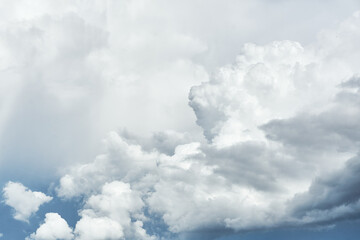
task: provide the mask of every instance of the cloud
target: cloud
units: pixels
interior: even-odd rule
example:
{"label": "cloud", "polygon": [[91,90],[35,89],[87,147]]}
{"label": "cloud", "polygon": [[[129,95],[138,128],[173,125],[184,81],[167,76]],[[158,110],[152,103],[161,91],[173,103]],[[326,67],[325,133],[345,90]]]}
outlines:
{"label": "cloud", "polygon": [[[221,147],[231,145],[237,142],[242,142],[257,139],[262,140],[263,134],[257,127],[275,118],[288,118],[301,111],[308,111],[327,103],[337,90],[334,86],[350,76],[351,72],[338,70],[334,71],[331,76],[327,71],[330,67],[322,54],[310,48],[305,48],[297,42],[287,41],[279,41],[263,46],[252,44],[246,44],[234,65],[224,67],[210,80],[192,88],[189,96],[190,104],[197,117],[197,122],[203,129],[208,140]],[[320,91],[326,83],[328,87]],[[321,73],[325,70],[326,74]]]}
{"label": "cloud", "polygon": [[[247,186],[248,182],[233,184],[231,177],[215,172],[221,165],[208,163],[207,154],[211,154],[210,150],[201,150],[201,144],[196,142],[177,146],[174,155],[170,156],[154,151],[150,153],[142,150],[140,146],[127,143],[117,133],[112,133],[105,142],[111,146],[108,153],[98,157],[94,162],[74,168],[72,172],[62,178],[58,190],[59,196],[68,198],[83,195],[87,201],[81,213],[82,219],[77,223],[79,235],[87,230],[83,230],[84,222],[101,221],[116,223],[123,229],[134,228],[133,223],[129,225],[130,219],[128,214],[136,212],[139,216],[134,218],[140,227],[143,219],[150,218],[154,214],[160,214],[165,222],[169,227],[170,231],[179,233],[198,229],[219,228],[230,226],[227,222],[241,215],[251,216],[253,212],[263,212],[262,215],[256,215],[243,220],[242,228],[247,229],[259,224],[261,217],[265,217],[262,224],[266,226],[273,224],[266,219],[276,219],[279,209],[267,198],[273,194],[269,192],[263,193]],[[139,203],[134,206],[126,204],[124,197],[132,199],[132,204]],[[149,213],[144,213],[144,207],[149,208]],[[273,206],[270,212],[269,206]],[[150,224],[158,224],[154,222]]]}
{"label": "cloud", "polygon": [[72,229],[68,226],[67,222],[57,213],[46,213],[44,223],[40,225],[40,226],[36,231],[36,232],[31,234],[30,237],[26,238],[28,240],[69,240],[73,239]]}
{"label": "cloud", "polygon": [[110,239],[121,239],[124,234],[121,225],[117,222],[109,218],[105,217],[99,217],[93,218],[87,215],[83,215],[81,220],[77,223],[76,234],[78,235],[77,239],[83,240],[87,239],[91,240]]}
{"label": "cloud", "polygon": [[[12,174],[14,170],[19,171],[18,166],[23,165],[25,169],[30,169],[39,176],[47,177],[45,169],[53,169],[69,160],[68,150],[75,155],[84,156],[80,147],[76,142],[91,144],[91,138],[81,140],[91,123],[87,124],[85,120],[90,118],[91,111],[85,110],[84,106],[92,105],[98,99],[99,93],[98,75],[86,61],[88,54],[100,48],[105,44],[106,34],[101,30],[93,26],[88,25],[82,18],[75,14],[68,13],[61,16],[39,16],[33,19],[29,20],[28,24],[14,23],[9,23],[0,29],[1,45],[6,49],[12,61],[7,61],[3,74],[6,90],[10,91],[12,98],[5,97],[5,103],[10,109],[4,112],[4,120],[1,129],[0,143],[6,150],[1,155],[1,162],[7,166],[8,171],[3,174]],[[66,137],[69,132],[76,133],[71,140]],[[26,43],[21,39],[27,39]],[[32,137],[36,135],[36,140]]]}
{"label": "cloud", "polygon": [[142,178],[146,178],[146,174],[156,168],[156,163],[159,153],[155,152],[144,152],[140,145],[130,144],[128,143],[116,133],[112,132],[105,141],[105,145],[107,146],[107,152],[104,154],[97,157],[95,161],[72,168],[71,171],[60,179],[60,185],[57,190],[59,197],[69,198],[84,195],[90,195],[95,192],[100,191],[103,185],[107,182],[124,179],[128,182],[136,181]]}
{"label": "cloud", "polygon": [[[64,219],[52,212],[46,215],[45,221],[31,237],[35,239],[58,237],[53,224],[61,228],[62,238],[89,239],[156,239],[174,234],[184,238],[193,232],[222,231],[246,231],[267,228],[324,224],[358,217],[359,197],[355,190],[359,141],[359,72],[360,14],[356,13],[334,29],[322,31],[314,42],[317,21],[311,21],[325,13],[325,20],[334,19],[352,9],[355,3],[335,0],[325,6],[303,1],[299,3],[274,3],[271,9],[263,0],[251,1],[207,2],[207,8],[202,1],[183,1],[171,4],[163,1],[86,1],[65,1],[51,3],[41,0],[34,5],[9,2],[7,11],[1,10],[0,49],[4,56],[0,60],[2,81],[0,85],[0,144],[4,150],[0,156],[5,178],[22,168],[29,181],[61,176],[56,192],[59,199],[83,199],[78,210],[80,219],[71,230]],[[44,203],[53,199],[45,194],[29,190],[19,183],[9,182],[4,189],[5,203],[15,208],[15,219],[26,221]],[[304,16],[294,20],[289,15],[303,13],[299,9],[308,11],[310,24],[304,24]],[[256,43],[245,43],[234,63],[229,65],[246,38]],[[109,131],[104,141],[105,149],[100,150],[98,141]],[[301,40],[272,41],[276,38]],[[343,179],[335,185],[335,179]]]}
{"label": "cloud", "polygon": [[131,189],[129,184],[118,181],[114,181],[103,185],[101,193],[97,195],[93,195],[86,201],[85,208],[80,213],[81,218],[77,223],[74,232],[76,235],[76,239],[118,239],[122,238],[131,239],[155,239],[152,237],[148,236],[142,227],[143,225],[142,220],[146,218],[142,215],[142,209],[144,206],[140,193]]}
{"label": "cloud", "polygon": [[[57,192],[59,197],[68,198],[82,196],[86,199],[77,228],[80,237],[86,222],[105,222],[116,227],[119,236],[132,239],[136,221],[146,237],[153,237],[142,224],[160,224],[153,216],[160,216],[170,232],[185,236],[189,232],[205,232],[211,229],[242,231],[290,226],[321,225],[358,217],[359,196],[354,189],[357,183],[357,159],[360,136],[358,132],[359,112],[358,70],[353,62],[359,56],[344,48],[345,53],[339,50],[344,45],[358,46],[356,31],[360,23],[357,12],[335,30],[322,33],[317,43],[311,46],[304,46],[294,41],[277,41],[264,45],[246,44],[233,65],[222,68],[206,82],[192,88],[189,97],[191,106],[196,114],[197,122],[204,132],[207,142],[182,136],[175,132],[156,135],[149,140],[133,136],[127,132],[111,132],[104,142],[107,149],[92,162],[73,167],[61,179]],[[121,201],[125,205],[108,204],[114,200],[126,196],[139,204],[133,206]],[[328,40],[340,32],[344,34],[335,43]],[[169,144],[161,145],[158,139],[169,139]],[[161,237],[164,232],[154,234]],[[335,184],[335,179],[342,179]],[[102,227],[107,235],[106,227]]]}
{"label": "cloud", "polygon": [[276,41],[265,45],[245,44],[240,55],[236,59],[235,63],[222,68],[206,82],[192,88],[189,96],[190,104],[196,114],[198,125],[202,127],[204,133],[208,140],[221,147],[231,145],[235,142],[241,142],[256,139],[260,139],[264,136],[258,127],[274,119],[285,119],[301,113],[311,113],[327,106],[339,90],[337,87],[349,79],[354,78],[345,85],[347,86],[356,84],[356,77],[358,70],[354,63],[358,61],[358,55],[354,53],[358,45],[359,13],[357,12],[351,17],[341,23],[337,29],[324,31],[320,34],[318,40],[310,46],[302,46],[299,42],[289,41]]}
{"label": "cloud", "polygon": [[358,218],[360,215],[360,193],[357,188],[360,181],[359,175],[360,165],[359,156],[357,156],[348,160],[343,168],[330,174],[316,178],[311,185],[307,192],[297,194],[289,203],[294,215],[300,218],[304,222],[308,223],[315,222],[335,222],[336,220]]}
{"label": "cloud", "polygon": [[48,202],[52,200],[52,197],[48,196],[41,192],[32,191],[24,186],[20,183],[14,182],[8,182],[3,189],[3,195],[5,204],[11,207],[15,210],[14,214],[14,218],[20,221],[28,222],[30,216],[38,211],[39,207],[43,204]]}
{"label": "cloud", "polygon": [[360,113],[359,109],[360,103],[360,98],[358,93],[354,93],[350,91],[340,91],[337,96],[337,98],[329,108],[329,109],[318,114],[304,114],[296,116],[292,118],[281,120],[273,120],[262,126],[262,128],[270,139],[281,142],[287,146],[301,149],[305,151],[321,151],[334,149],[335,150],[345,152],[347,151],[356,152],[360,141],[359,128],[357,123],[360,119]]}
{"label": "cloud", "polygon": [[[39,0],[33,4],[20,0],[7,2],[1,11],[0,44],[2,55],[0,62],[1,73],[0,98],[0,143],[3,149],[0,160],[7,168],[1,175],[5,181],[18,172],[17,165],[25,165],[42,178],[33,178],[24,171],[19,174],[24,181],[41,181],[55,178],[55,174],[44,174],[72,164],[90,159],[100,151],[98,141],[108,132],[124,127],[139,135],[150,135],[154,132],[173,130],[180,132],[190,132],[192,136],[199,134],[194,122],[195,118],[187,103],[187,97],[190,87],[208,79],[210,73],[218,67],[231,62],[244,42],[250,39],[261,44],[277,39],[300,39],[302,43],[311,41],[320,28],[330,26],[344,17],[358,5],[357,1],[351,0],[346,2],[335,0],[325,6],[318,3],[299,1],[292,3],[278,1],[270,5],[265,1],[232,1],[226,2],[208,1],[206,9],[201,1],[183,1],[172,4],[157,0],[153,3],[141,0],[131,1],[62,1],[50,2]],[[297,14],[306,10],[308,24]],[[281,23],[281,29],[271,27]],[[146,123],[135,119],[147,119]]]}
{"label": "cloud", "polygon": [[[54,174],[44,174],[72,164],[75,160],[80,163],[92,157],[99,151],[99,140],[110,131],[125,127],[133,132],[143,135],[151,135],[153,131],[161,132],[169,129],[184,131],[190,131],[196,128],[193,123],[194,117],[187,105],[187,96],[189,88],[207,77],[203,67],[193,62],[192,58],[206,51],[207,47],[198,37],[174,28],[161,19],[167,18],[157,9],[152,9],[152,14],[144,11],[153,5],[144,1],[105,2],[91,1],[85,5],[80,2],[66,1],[51,4],[40,1],[33,5],[8,3],[6,14],[2,15],[4,24],[0,29],[0,47],[4,53],[1,63],[1,81],[0,143],[5,151],[1,152],[0,161],[9,169],[1,175],[6,179],[19,170],[17,165],[23,165],[32,170],[44,179],[55,178]],[[24,171],[21,175],[24,181],[36,181]],[[141,123],[133,119],[146,119],[148,121]],[[85,13],[83,9],[92,9]],[[74,136],[68,139],[70,133]],[[159,17],[153,18],[154,13]],[[148,28],[149,22],[152,27]]]}
{"label": "cloud", "polygon": [[219,164],[209,165],[206,158],[208,152],[202,152],[198,143],[193,143],[180,146],[176,150],[174,156],[165,158],[160,161],[158,171],[160,180],[154,185],[154,191],[147,201],[151,210],[161,214],[170,231],[179,233],[198,230],[219,229],[226,227],[226,219],[232,219],[238,216],[248,216],[244,221],[243,229],[250,228],[255,222],[258,224],[267,224],[266,214],[272,215],[271,211],[268,213],[264,212],[268,207],[269,201],[265,200],[265,196],[259,192],[241,185],[233,183],[226,177],[216,173]]}

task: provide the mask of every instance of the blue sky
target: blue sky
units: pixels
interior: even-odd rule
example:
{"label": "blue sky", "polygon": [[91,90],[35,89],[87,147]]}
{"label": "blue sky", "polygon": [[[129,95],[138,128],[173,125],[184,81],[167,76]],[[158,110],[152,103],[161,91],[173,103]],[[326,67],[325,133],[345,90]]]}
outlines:
{"label": "blue sky", "polygon": [[246,240],[269,239],[302,239],[351,240],[359,237],[360,195],[358,188],[360,182],[360,127],[360,57],[360,4],[357,0],[303,1],[228,0],[192,1],[137,0],[45,1],[5,0],[0,11],[0,172],[1,199],[0,208],[0,239],[52,240],[139,239],[143,240],[240,239]]}

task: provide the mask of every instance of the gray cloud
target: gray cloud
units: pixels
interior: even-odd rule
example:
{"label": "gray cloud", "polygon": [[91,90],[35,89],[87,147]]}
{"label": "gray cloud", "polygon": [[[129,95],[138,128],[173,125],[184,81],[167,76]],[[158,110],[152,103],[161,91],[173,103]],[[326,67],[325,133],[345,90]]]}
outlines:
{"label": "gray cloud", "polygon": [[261,127],[266,133],[268,138],[275,141],[279,141],[286,145],[303,150],[322,151],[332,149],[339,151],[356,151],[359,145],[360,137],[360,129],[358,123],[360,119],[360,113],[359,109],[360,105],[360,98],[359,94],[346,91],[341,91],[337,96],[333,106],[328,110],[324,112],[312,115],[304,113],[291,119],[281,120],[273,120]]}
{"label": "gray cloud", "polygon": [[360,77],[356,76],[353,76],[353,77],[349,79],[349,80],[342,83],[341,84],[340,86],[344,88],[353,88],[358,89],[360,86]]}
{"label": "gray cloud", "polygon": [[348,160],[344,168],[330,174],[316,178],[311,185],[308,191],[297,195],[289,202],[293,214],[304,222],[309,223],[326,222],[324,223],[335,222],[339,220],[358,218],[360,215],[360,192],[358,188],[360,182],[359,173],[360,170],[359,157],[357,156]]}

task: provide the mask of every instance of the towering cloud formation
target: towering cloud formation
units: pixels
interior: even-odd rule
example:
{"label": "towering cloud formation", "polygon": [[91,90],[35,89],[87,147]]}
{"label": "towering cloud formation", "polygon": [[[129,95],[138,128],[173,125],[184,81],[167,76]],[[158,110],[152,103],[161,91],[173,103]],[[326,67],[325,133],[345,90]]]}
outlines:
{"label": "towering cloud formation", "polygon": [[[208,143],[194,142],[177,146],[173,155],[156,148],[150,151],[116,133],[110,134],[106,141],[108,148],[107,153],[98,157],[94,162],[74,168],[61,179],[58,194],[66,198],[82,195],[88,199],[78,225],[82,227],[82,221],[92,221],[88,211],[94,215],[91,203],[107,199],[125,186],[129,192],[135,191],[142,200],[136,211],[142,211],[146,220],[155,214],[160,215],[170,231],[178,233],[216,228],[227,228],[237,230],[247,230],[285,226],[297,226],[305,224],[327,224],[343,219],[357,218],[359,214],[359,195],[356,190],[358,161],[357,153],[360,139],[358,124],[360,118],[358,69],[356,63],[360,55],[354,53],[359,43],[357,32],[360,27],[360,14],[356,13],[335,31],[324,32],[318,43],[310,47],[303,47],[298,42],[284,41],[276,42],[263,46],[248,44],[244,46],[242,54],[238,56],[235,64],[221,69],[211,80],[193,88],[190,93],[190,104],[197,117],[197,122],[203,129]],[[119,233],[130,227],[120,219],[105,214],[103,209],[99,209],[103,221],[119,225]],[[122,207],[110,213],[114,216],[120,214],[125,217]],[[111,183],[113,190],[107,182],[121,181],[126,183]],[[334,36],[338,36],[336,42],[331,41]]]}
{"label": "towering cloud formation", "polygon": [[[0,26],[0,67],[0,124],[1,164],[12,170],[22,168],[44,173],[42,177],[55,179],[53,171],[61,175],[54,194],[64,201],[76,201],[78,220],[69,223],[53,210],[45,215],[44,222],[27,234],[31,240],[52,239],[78,240],[113,239],[170,239],[174,236],[188,238],[188,233],[214,231],[249,231],[261,229],[332,224],[345,219],[358,219],[360,215],[359,173],[360,111],[360,13],[356,13],[333,30],[320,32],[317,42],[307,45],[291,40],[275,41],[265,44],[245,43],[233,64],[224,66],[212,73],[207,69],[222,62],[218,47],[228,41],[222,36],[207,42],[205,36],[212,34],[203,26],[211,26],[223,33],[223,25],[231,25],[231,17],[218,26],[212,20],[216,14],[209,12],[196,1],[190,1],[204,11],[209,23],[197,25],[198,13],[189,15],[188,1],[180,1],[173,5],[165,1],[96,1],[87,1],[88,10],[82,1],[61,1],[57,3],[41,0],[28,12],[27,3],[11,6],[12,14],[2,13],[0,17],[6,24]],[[15,209],[14,218],[25,221],[52,197],[28,189],[19,183],[8,182],[3,189],[4,202]],[[233,1],[226,7],[241,3],[241,11],[256,9],[259,1]],[[265,31],[269,23],[250,22]],[[107,132],[102,151],[97,143]],[[243,16],[231,9],[226,11],[235,16]],[[170,11],[158,11],[160,4]],[[1,177],[11,174],[2,169]],[[233,53],[234,47],[223,50]]]}

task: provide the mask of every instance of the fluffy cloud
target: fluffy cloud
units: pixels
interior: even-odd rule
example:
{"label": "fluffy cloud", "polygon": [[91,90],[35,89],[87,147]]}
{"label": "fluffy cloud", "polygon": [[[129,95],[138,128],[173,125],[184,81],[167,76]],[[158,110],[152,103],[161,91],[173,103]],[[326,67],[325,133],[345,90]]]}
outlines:
{"label": "fluffy cloud", "polygon": [[[346,16],[358,3],[354,0],[347,1],[333,0],[325,6],[311,1],[296,1],[292,3],[276,2],[271,5],[263,0],[240,1],[233,0],[225,2],[208,1],[206,9],[202,1],[184,1],[173,3],[158,0],[151,2],[142,0],[128,1],[99,0],[81,1],[55,1],[50,3],[42,0],[31,3],[22,0],[14,1],[6,0],[1,11],[0,48],[2,55],[0,62],[1,73],[0,94],[0,143],[4,150],[0,157],[0,161],[7,167],[1,175],[5,181],[18,171],[17,166],[22,165],[44,179],[54,178],[54,174],[43,174],[65,166],[91,158],[99,151],[98,142],[107,132],[125,127],[136,134],[146,135],[170,129],[181,132],[191,132],[192,137],[199,132],[194,122],[195,118],[187,103],[187,97],[190,87],[208,79],[208,72],[213,72],[217,67],[232,61],[244,41],[252,40],[263,43],[277,39],[299,39],[308,43],[320,27],[329,26]],[[302,17],[292,17],[303,11],[308,13],[307,20],[312,24],[304,24]],[[20,175],[26,180],[36,181],[24,170]],[[272,28],[281,23],[282,28]],[[136,119],[146,119],[145,123]]]}
{"label": "fluffy cloud", "polygon": [[358,55],[353,50],[358,48],[359,13],[358,12],[345,21],[335,30],[321,32],[318,41],[311,46],[303,47],[298,42],[286,41],[277,41],[264,46],[246,43],[242,50],[242,54],[237,57],[235,64],[221,68],[219,72],[208,81],[192,88],[190,95],[190,105],[193,109],[197,117],[197,122],[202,128],[207,139],[220,147],[231,145],[236,142],[240,142],[257,139],[262,139],[263,135],[257,127],[274,119],[286,119],[302,112],[308,114],[326,107],[339,90],[338,86],[358,73],[358,69],[354,63],[358,61]]}
{"label": "fluffy cloud", "polygon": [[142,209],[144,206],[140,193],[131,189],[129,184],[118,181],[114,181],[103,185],[101,193],[97,195],[93,195],[86,201],[85,208],[80,212],[81,218],[76,225],[75,231],[76,239],[82,240],[83,239],[119,239],[124,237],[127,239],[155,239],[152,237],[148,236],[142,226],[143,224],[141,220],[145,218],[142,213]]}
{"label": "fluffy cloud", "polygon": [[141,146],[128,143],[116,133],[112,132],[105,141],[107,148],[107,153],[99,156],[92,162],[73,168],[70,173],[62,177],[60,181],[60,185],[58,189],[58,194],[60,197],[69,198],[84,194],[88,195],[94,192],[101,190],[102,186],[107,182],[115,180],[123,179],[127,181],[137,181],[142,178],[146,178],[146,173],[156,168],[156,162],[160,154],[156,152],[150,152],[150,153],[142,151]]}
{"label": "fluffy cloud", "polygon": [[87,239],[92,240],[109,239],[113,240],[116,239],[120,239],[124,236],[123,229],[119,223],[107,217],[95,217],[95,218],[85,215],[83,215],[81,220],[77,223],[76,234],[78,235],[77,239],[83,240]]}
{"label": "fluffy cloud", "polygon": [[48,202],[52,200],[52,197],[48,196],[41,192],[32,191],[27,188],[20,183],[14,182],[8,182],[3,189],[3,195],[5,204],[11,207],[15,210],[14,218],[18,220],[28,222],[29,217],[33,214],[37,212],[40,206],[41,205]]}
{"label": "fluffy cloud", "polygon": [[[80,237],[87,233],[85,225],[99,222],[104,223],[104,227],[99,228],[99,233],[107,235],[116,233],[107,230],[105,222],[117,227],[116,236],[124,235],[121,229],[134,229],[134,223],[129,224],[131,214],[137,213],[131,217],[142,227],[142,220],[157,214],[163,217],[163,221],[168,225],[170,231],[178,233],[211,228],[217,228],[250,229],[273,226],[280,222],[285,210],[281,205],[291,194],[285,192],[280,186],[284,183],[280,177],[277,180],[271,171],[276,168],[263,169],[264,174],[256,177],[256,173],[260,174],[260,169],[252,167],[242,168],[234,168],[232,173],[224,173],[221,169],[228,165],[229,160],[222,163],[216,148],[206,148],[202,149],[201,144],[196,142],[177,146],[174,155],[170,156],[154,151],[149,153],[141,149],[140,145],[128,144],[119,134],[111,133],[106,141],[111,147],[106,155],[100,155],[94,162],[74,168],[70,173],[62,178],[58,190],[59,196],[68,198],[83,195],[87,199],[84,208],[80,213],[82,218],[77,224],[76,231]],[[297,181],[289,176],[283,176],[289,187]],[[261,186],[264,179],[275,180],[273,184]],[[234,181],[235,175],[244,175],[246,176]],[[230,161],[235,161],[234,156],[229,155]],[[145,206],[149,209],[148,213],[143,212]],[[252,146],[244,146],[243,152]],[[239,221],[238,216],[247,216]],[[144,229],[138,228],[148,237]],[[129,205],[126,199],[132,199]],[[126,164],[131,164],[129,170]],[[128,182],[127,184],[118,181]],[[135,239],[144,239],[139,237]]]}
{"label": "fluffy cloud", "polygon": [[[355,62],[359,61],[358,56],[342,46],[351,46],[356,50],[359,43],[356,32],[360,25],[360,14],[356,13],[335,30],[320,34],[319,43],[305,47],[296,42],[288,41],[274,42],[264,46],[249,44],[245,45],[235,64],[223,68],[208,81],[192,88],[189,98],[199,124],[203,130],[208,142],[187,142],[178,134],[164,134],[170,145],[159,145],[153,138],[153,144],[125,133],[111,133],[105,141],[108,150],[93,161],[71,169],[60,181],[57,195],[67,198],[84,196],[86,200],[77,229],[80,235],[85,222],[107,222],[116,227],[118,236],[128,237],[125,229],[134,229],[134,221],[142,225],[142,220],[159,214],[171,233],[181,233],[211,229],[231,229],[240,231],[287,226],[300,226],[304,224],[326,224],[344,219],[358,218],[359,212],[359,197],[356,190],[358,162],[357,151],[359,144],[358,124],[360,115],[358,73]],[[131,205],[103,204],[124,196],[124,188],[129,195],[141,200],[135,209]],[[342,32],[336,43],[328,40]],[[113,206],[116,210],[112,211],[105,206]],[[110,234],[104,226],[104,234]],[[134,219],[129,226],[130,217]],[[335,179],[342,179],[335,184]],[[136,212],[137,217],[131,215]]]}
{"label": "fluffy cloud", "polygon": [[44,223],[40,225],[40,226],[36,231],[36,232],[31,234],[30,237],[26,238],[28,240],[69,240],[73,239],[72,229],[68,226],[67,222],[57,213],[46,213]]}
{"label": "fluffy cloud", "polygon": [[[50,2],[39,0],[36,5],[9,3],[9,12],[1,10],[0,18],[5,22],[0,28],[1,71],[0,96],[0,144],[4,150],[0,157],[1,163],[14,171],[20,165],[28,172],[28,167],[44,173],[60,169],[64,173],[57,188],[57,196],[63,199],[83,198],[83,204],[79,210],[80,220],[75,224],[73,232],[64,219],[54,213],[47,214],[44,222],[30,239],[152,239],[164,237],[167,231],[178,234],[211,229],[244,231],[292,225],[321,224],[359,217],[359,195],[354,189],[358,183],[359,111],[359,72],[360,14],[356,13],[333,30],[322,31],[316,42],[310,45],[288,40],[259,44],[249,43],[244,45],[234,64],[224,66],[212,75],[213,67],[230,61],[242,40],[230,36],[255,36],[252,31],[267,32],[273,21],[239,20],[238,15],[249,19],[248,12],[268,18],[278,16],[279,6],[274,10],[257,10],[261,1],[230,1],[226,3],[207,2],[211,7],[204,8],[201,1],[184,1],[172,4],[162,1],[86,1],[72,1]],[[52,199],[42,193],[30,191],[20,184],[9,182],[4,189],[5,203],[16,209],[15,218],[25,221],[44,203]],[[98,140],[111,130],[104,142],[106,149],[92,161],[84,162],[99,152]],[[224,26],[237,26],[241,22],[241,34],[229,34]],[[199,20],[197,9],[201,9],[204,20]],[[161,225],[166,227],[159,231],[149,231]],[[283,28],[272,28],[272,32],[284,32]],[[305,4],[302,8],[312,11],[316,9]],[[292,30],[299,24],[287,22]],[[302,9],[288,2],[288,8]],[[260,36],[256,42],[269,41]],[[195,120],[206,139],[201,137]],[[283,36],[279,33],[264,35]],[[115,131],[125,127],[130,130]]]}

